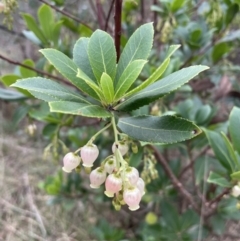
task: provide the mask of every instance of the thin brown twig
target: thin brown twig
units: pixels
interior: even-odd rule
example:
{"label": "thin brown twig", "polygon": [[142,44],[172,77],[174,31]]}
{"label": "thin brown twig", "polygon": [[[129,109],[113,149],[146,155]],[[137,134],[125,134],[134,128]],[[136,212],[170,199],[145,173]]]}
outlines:
{"label": "thin brown twig", "polygon": [[121,31],[121,23],[122,7],[122,0],[116,0],[115,3],[115,17],[114,15],[115,23],[115,44],[117,56],[117,63],[120,57],[120,47]]}
{"label": "thin brown twig", "polygon": [[231,188],[226,188],[223,192],[218,195],[213,199],[207,203],[205,204],[208,205],[210,207],[214,204],[215,204],[221,201],[222,197],[225,195],[230,193]]}
{"label": "thin brown twig", "polygon": [[140,4],[141,2],[141,9],[140,7],[141,15],[141,22],[143,25],[145,17],[145,13],[144,9],[145,11],[144,0],[141,0]]}
{"label": "thin brown twig", "polygon": [[104,29],[107,33],[108,25],[111,14],[114,4],[115,0],[112,0],[109,10],[107,16],[105,24],[105,27]]}
{"label": "thin brown twig", "polygon": [[170,179],[173,184],[191,205],[196,212],[199,213],[200,213],[199,207],[196,204],[191,195],[185,188],[181,182],[180,182],[172,171],[168,164],[166,159],[165,158],[157,149],[157,148],[151,145],[148,146],[154,150],[154,153],[158,161],[162,166],[164,170]]}
{"label": "thin brown twig", "polygon": [[104,29],[103,18],[103,11],[100,0],[97,0],[96,3],[97,9],[97,13],[98,21],[100,29]]}
{"label": "thin brown twig", "polygon": [[65,11],[61,10],[55,6],[51,4],[44,0],[37,0],[47,5],[56,11],[66,16],[79,23],[83,25],[92,30],[92,28],[87,24],[76,17]]}
{"label": "thin brown twig", "polygon": [[17,61],[12,60],[0,54],[0,59],[2,59],[7,62],[11,64],[17,65],[33,71],[44,76],[46,76],[54,79],[63,82],[68,85],[71,85],[68,81],[60,77],[56,76],[53,75],[46,72],[29,66],[21,63]]}
{"label": "thin brown twig", "polygon": [[97,15],[97,11],[94,4],[92,0],[89,0],[90,5],[95,15]]}

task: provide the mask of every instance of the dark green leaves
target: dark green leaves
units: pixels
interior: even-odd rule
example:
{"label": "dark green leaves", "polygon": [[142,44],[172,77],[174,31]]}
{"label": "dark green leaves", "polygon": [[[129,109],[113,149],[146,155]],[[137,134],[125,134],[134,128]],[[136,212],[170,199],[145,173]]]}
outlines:
{"label": "dark green leaves", "polygon": [[210,172],[210,174],[207,180],[208,183],[213,183],[223,187],[230,187],[232,186],[230,182],[224,177],[214,172]]}
{"label": "dark green leaves", "polygon": [[108,34],[105,32],[100,30],[96,30],[92,35],[89,41],[88,46],[88,54],[90,63],[94,74],[97,80],[100,81],[103,72],[107,73],[112,79],[114,79],[116,71],[116,53],[112,37]]}
{"label": "dark green leaves", "polygon": [[118,63],[115,81],[115,86],[117,85],[120,78],[124,71],[128,66],[128,65],[135,60],[140,59],[145,60],[148,58],[150,51],[152,47],[153,39],[153,35],[154,33],[152,23],[148,23],[143,25],[135,31],[128,41],[121,55]]}
{"label": "dark green leaves", "polygon": [[232,142],[235,150],[240,154],[240,108],[236,107],[234,107],[231,112],[230,115],[230,117],[229,130]]}
{"label": "dark green leaves", "polygon": [[138,108],[142,106],[146,105],[171,92],[177,89],[204,70],[208,69],[208,67],[199,65],[200,66],[193,66],[179,70],[179,71],[173,73],[157,82],[150,85],[146,88],[136,94],[131,96],[125,101],[119,105],[117,107],[118,110],[125,111],[130,111]]}
{"label": "dark green leaves", "polygon": [[163,143],[174,143],[190,139],[201,133],[201,130],[195,125],[191,122],[187,120],[173,116],[164,116],[160,117],[150,116],[137,116],[139,117],[134,117],[120,118],[118,123],[118,127],[126,134],[135,139],[146,142]]}
{"label": "dark green leaves", "polygon": [[70,90],[63,86],[51,80],[45,78],[39,77],[35,77],[31,78],[23,79],[19,81],[18,81],[11,86],[16,87],[18,87],[27,90],[33,95],[36,97],[45,101],[74,101],[84,103],[89,103],[79,94]]}

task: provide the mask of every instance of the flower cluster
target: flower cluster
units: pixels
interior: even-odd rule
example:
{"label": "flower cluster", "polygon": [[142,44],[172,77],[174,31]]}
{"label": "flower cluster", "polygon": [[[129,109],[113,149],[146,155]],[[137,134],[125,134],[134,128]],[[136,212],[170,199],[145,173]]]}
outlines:
{"label": "flower cluster", "polygon": [[[139,173],[137,169],[133,167],[129,166],[128,162],[122,158],[127,154],[129,150],[128,144],[125,142],[114,142],[112,148],[113,155],[111,155],[104,160],[99,167],[91,171],[90,176],[90,188],[99,188],[105,182],[105,194],[109,197],[113,198],[113,204],[116,210],[120,209],[122,205],[127,204],[130,210],[134,211],[138,209],[141,199],[144,194],[145,184],[142,178],[139,177]],[[66,172],[70,172],[77,167],[80,163],[82,161],[84,167],[88,168],[92,167],[94,162],[97,158],[99,154],[99,151],[96,145],[93,144],[84,146],[80,150],[80,157],[74,153],[69,153],[64,157],[63,161],[64,165],[62,169]]]}

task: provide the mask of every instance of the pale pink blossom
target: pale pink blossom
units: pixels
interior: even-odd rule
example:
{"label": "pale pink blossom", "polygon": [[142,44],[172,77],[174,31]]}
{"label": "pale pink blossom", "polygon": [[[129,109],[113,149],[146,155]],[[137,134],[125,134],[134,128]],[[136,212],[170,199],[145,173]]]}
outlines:
{"label": "pale pink blossom", "polygon": [[128,206],[131,211],[134,211],[140,208],[139,204],[141,200],[141,195],[142,197],[140,190],[136,187],[132,187],[134,188],[129,188],[125,190],[124,190],[123,194],[123,198],[125,202]]}
{"label": "pale pink blossom", "polygon": [[71,153],[68,153],[64,156],[63,161],[63,165],[62,170],[68,173],[69,173],[74,169],[80,164],[81,159],[78,155],[73,153],[74,152],[69,152]]}
{"label": "pale pink blossom", "polygon": [[81,157],[83,162],[83,166],[88,167],[92,167],[94,162],[97,158],[99,154],[99,151],[96,145],[92,144],[93,145],[85,145],[85,146],[81,148]]}
{"label": "pale pink blossom", "polygon": [[108,159],[105,164],[104,167],[106,172],[110,174],[111,174],[116,167],[116,161],[115,157],[111,157],[113,158]]}
{"label": "pale pink blossom", "polygon": [[125,143],[126,144],[118,143],[114,142],[112,146],[112,151],[114,154],[117,148],[118,148],[122,156],[123,156],[128,152],[129,148],[127,144]]}
{"label": "pale pink blossom", "polygon": [[137,169],[133,167],[128,167],[126,171],[126,177],[128,180],[130,184],[135,185],[137,182],[139,178],[139,173]]}
{"label": "pale pink blossom", "polygon": [[99,188],[101,184],[102,185],[105,182],[106,178],[106,173],[104,169],[99,167],[95,169],[91,172],[89,178],[90,176],[90,184],[91,182],[90,187],[93,188]]}
{"label": "pale pink blossom", "polygon": [[105,183],[105,187],[106,189],[105,194],[109,197],[113,197],[115,193],[119,192],[122,188],[122,180],[118,175],[114,174],[110,174],[107,178]]}
{"label": "pale pink blossom", "polygon": [[140,191],[142,197],[145,193],[145,184],[142,178],[139,178],[136,184],[136,186]]}

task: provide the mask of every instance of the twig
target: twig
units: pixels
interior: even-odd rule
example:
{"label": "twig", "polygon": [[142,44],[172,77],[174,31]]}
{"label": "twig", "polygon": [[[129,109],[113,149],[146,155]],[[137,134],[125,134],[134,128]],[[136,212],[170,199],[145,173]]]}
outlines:
{"label": "twig", "polygon": [[212,206],[212,205],[217,203],[220,202],[223,196],[230,193],[231,188],[226,188],[223,192],[218,195],[213,199],[207,203],[205,204],[210,207]]}
{"label": "twig", "polygon": [[95,15],[97,15],[97,11],[94,4],[93,4],[92,0],[89,0],[90,5]]}
{"label": "twig", "polygon": [[[157,21],[157,19],[158,13],[156,11],[153,11],[153,18],[154,28],[156,32]],[[153,0],[153,5],[156,5],[157,4],[157,0]]]}
{"label": "twig", "polygon": [[141,3],[141,10],[140,8],[141,14],[141,23],[144,23],[145,13],[144,8],[145,10],[144,1],[145,0],[141,0],[140,5]]}
{"label": "twig", "polygon": [[154,150],[154,153],[158,161],[162,166],[164,170],[170,179],[173,184],[180,192],[186,199],[191,205],[194,209],[195,211],[199,213],[200,211],[198,207],[192,197],[190,193],[186,190],[182,184],[177,178],[172,171],[168,164],[166,159],[164,157],[157,149],[157,148],[151,145],[148,146]]}
{"label": "twig", "polygon": [[29,66],[21,63],[17,61],[12,60],[0,54],[0,59],[2,59],[8,62],[8,63],[20,66],[33,71],[37,73],[54,79],[57,80],[61,81],[68,85],[71,85],[68,81],[60,77],[56,76],[53,75],[43,71]]}
{"label": "twig", "polygon": [[114,4],[115,0],[112,0],[109,10],[107,16],[105,24],[105,27],[104,29],[107,33],[108,25],[111,14]]}
{"label": "twig", "polygon": [[105,28],[103,26],[103,12],[102,7],[100,1],[101,0],[97,0],[96,2],[97,8],[97,13],[98,21],[100,29],[101,29]]}
{"label": "twig", "polygon": [[47,5],[56,11],[59,12],[64,15],[83,25],[92,30],[92,28],[87,24],[82,21],[76,17],[65,11],[61,10],[55,6],[51,4],[44,0],[37,0]]}
{"label": "twig", "polygon": [[13,30],[11,30],[4,26],[0,25],[0,29],[14,35],[18,35],[16,36],[21,37],[27,39],[22,33],[19,33]]}
{"label": "twig", "polygon": [[122,0],[115,0],[115,17],[114,15],[115,23],[115,44],[117,56],[117,63],[120,57],[120,47],[121,31],[121,23],[122,7]]}
{"label": "twig", "polygon": [[46,229],[43,222],[41,215],[37,207],[34,203],[34,202],[30,186],[28,174],[26,172],[23,176],[23,183],[26,189],[26,198],[29,205],[31,209],[35,214],[36,220],[38,221],[39,225],[40,228],[43,236],[46,237],[47,233]]}

